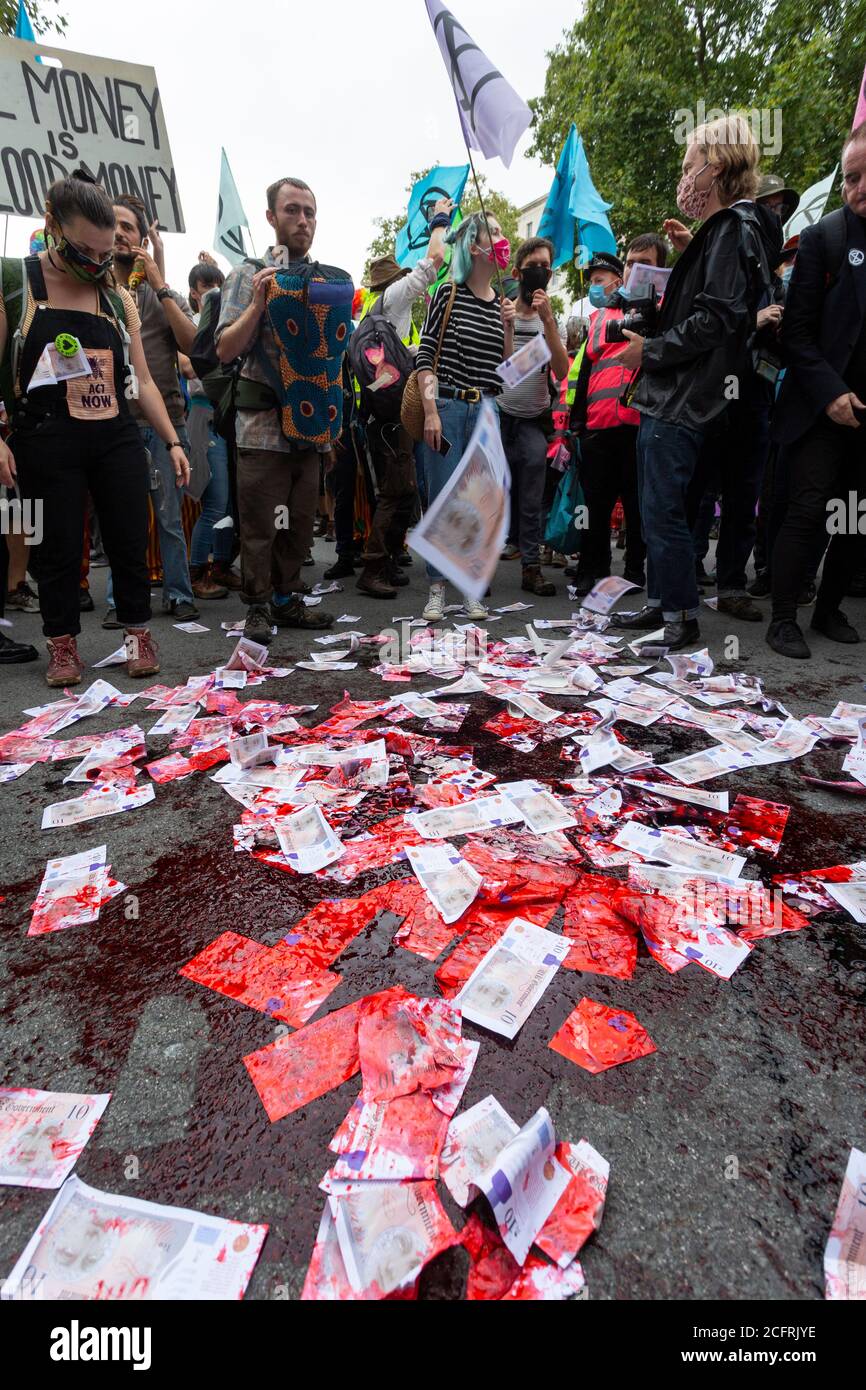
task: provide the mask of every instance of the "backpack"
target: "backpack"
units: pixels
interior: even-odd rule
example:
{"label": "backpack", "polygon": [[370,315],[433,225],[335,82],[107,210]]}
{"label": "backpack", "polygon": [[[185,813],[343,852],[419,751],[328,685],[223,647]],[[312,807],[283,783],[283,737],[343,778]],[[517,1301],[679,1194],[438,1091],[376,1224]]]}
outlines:
{"label": "backpack", "polygon": [[[225,364],[220,361],[216,351],[215,333],[219,321],[222,304],[222,290],[215,287],[206,294],[203,301],[196,333],[189,355],[190,360],[208,398],[214,407],[219,406],[226,395],[227,389],[239,371],[244,359],[240,358],[234,363]],[[245,261],[259,271],[264,268],[264,261],[246,257]]]}
{"label": "backpack", "polygon": [[[24,258],[0,258],[0,291],[6,312],[8,335],[0,367],[0,398],[5,404],[10,417],[15,400],[15,383],[17,379],[20,354],[24,341],[19,330],[23,318],[25,302],[24,285],[28,272],[28,262],[38,261],[37,255]],[[119,292],[101,286],[99,292],[103,308],[108,308],[117,323],[124,346],[124,356],[128,360],[129,338],[124,304]]]}
{"label": "backpack", "polygon": [[267,287],[266,318],[278,348],[280,380],[274,383],[282,432],[289,442],[328,451],[341,433],[343,408],[342,377],[343,362],[352,328],[353,282],[347,272],[336,267],[301,261],[279,270]]}
{"label": "backpack", "polygon": [[374,309],[365,315],[352,335],[348,349],[349,362],[360,391],[360,406],[364,418],[374,417],[379,423],[399,422],[403,394],[406,383],[414,368],[414,359],[392,324],[384,315]]}

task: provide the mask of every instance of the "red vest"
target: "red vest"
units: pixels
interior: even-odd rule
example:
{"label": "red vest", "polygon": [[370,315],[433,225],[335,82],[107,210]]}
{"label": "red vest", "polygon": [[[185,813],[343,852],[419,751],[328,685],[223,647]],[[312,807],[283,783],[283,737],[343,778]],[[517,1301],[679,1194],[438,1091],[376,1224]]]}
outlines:
{"label": "red vest", "polygon": [[626,344],[605,342],[606,323],[623,317],[622,309],[602,309],[595,312],[590,319],[586,354],[591,363],[587,394],[586,430],[599,430],[625,425],[637,426],[641,420],[637,410],[621,406],[620,399],[634,375],[617,362]]}

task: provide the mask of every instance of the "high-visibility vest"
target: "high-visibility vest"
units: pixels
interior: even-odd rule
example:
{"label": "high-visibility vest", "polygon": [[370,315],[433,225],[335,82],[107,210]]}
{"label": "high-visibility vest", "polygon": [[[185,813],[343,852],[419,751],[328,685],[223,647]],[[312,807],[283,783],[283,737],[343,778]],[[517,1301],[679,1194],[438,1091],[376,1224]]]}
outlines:
{"label": "high-visibility vest", "polygon": [[[374,296],[371,292],[368,296],[363,308],[359,321],[363,320],[373,309],[373,308],[384,296],[385,290]],[[418,346],[420,343],[420,333],[412,319],[409,335],[402,339],[403,343],[408,347]]]}
{"label": "high-visibility vest", "polygon": [[572,360],[567,375],[560,384],[559,400],[552,410],[554,433],[548,448],[548,458],[553,459],[558,451],[560,444],[567,442],[571,411],[575,399],[578,379],[586,347],[585,341]]}
{"label": "high-visibility vest", "polygon": [[596,311],[590,319],[586,351],[591,364],[587,393],[586,430],[599,430],[625,425],[637,426],[640,422],[639,412],[631,408],[622,406],[621,398],[635,373],[627,369],[617,360],[625,349],[626,344],[605,342],[606,323],[623,317],[622,309],[602,309]]}

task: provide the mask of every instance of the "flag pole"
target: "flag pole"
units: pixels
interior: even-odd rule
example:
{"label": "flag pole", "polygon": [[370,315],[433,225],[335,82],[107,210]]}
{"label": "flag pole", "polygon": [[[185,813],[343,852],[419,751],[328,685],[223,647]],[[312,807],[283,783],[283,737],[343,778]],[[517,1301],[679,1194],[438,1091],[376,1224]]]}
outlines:
{"label": "flag pole", "polygon": [[[481,192],[480,186],[468,140],[465,140],[472,175],[478,197],[482,215],[491,249],[493,245],[493,240],[490,230],[488,217]],[[502,275],[497,262],[493,262],[496,266],[496,275],[500,297],[505,298]],[[461,129],[463,124],[461,118]]]}

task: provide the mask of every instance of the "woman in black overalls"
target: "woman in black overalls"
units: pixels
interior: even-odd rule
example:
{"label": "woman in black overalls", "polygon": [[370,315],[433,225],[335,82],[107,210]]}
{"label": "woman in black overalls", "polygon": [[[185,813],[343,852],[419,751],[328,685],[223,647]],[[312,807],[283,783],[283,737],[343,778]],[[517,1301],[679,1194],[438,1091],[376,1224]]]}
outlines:
{"label": "woman in black overalls", "polygon": [[[10,486],[17,476],[22,496],[33,503],[37,528],[41,520],[38,589],[50,660],[46,680],[52,687],[79,684],[83,672],[75,641],[79,628],[79,577],[86,496],[92,496],[112,572],[118,618],[124,627],[128,674],[146,676],[160,669],[150,630],[150,591],[146,559],[148,478],[147,457],[126,400],[136,394],[146,418],[168,445],[179,487],[189,480],[189,466],[157,388],[151,380],[141,346],[137,310],[128,292],[115,287],[110,274],[115,226],[113,206],[102,189],[80,171],[52,185],[46,200],[46,251],[28,258],[18,320],[21,330],[14,341],[10,326],[11,304],[0,317],[0,357],[15,365],[15,399],[10,404],[12,431],[8,447],[0,442],[0,481]],[[29,390],[33,375],[47,345],[69,348],[75,338],[88,358],[91,375]],[[105,286],[122,300],[127,325],[129,368],[123,328]]]}

